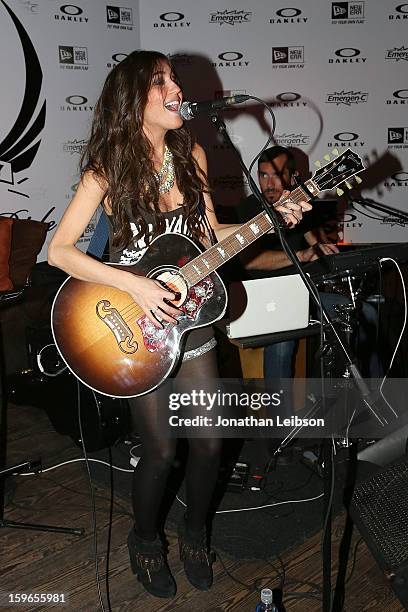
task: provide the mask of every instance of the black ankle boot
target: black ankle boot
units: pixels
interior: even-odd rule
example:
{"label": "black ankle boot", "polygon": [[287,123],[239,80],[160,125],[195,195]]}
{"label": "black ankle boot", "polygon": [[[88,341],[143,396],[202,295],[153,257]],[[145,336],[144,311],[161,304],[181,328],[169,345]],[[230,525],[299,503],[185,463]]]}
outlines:
{"label": "black ankle boot", "polygon": [[147,591],[151,594],[157,597],[167,598],[174,597],[176,593],[176,584],[168,566],[163,550],[162,543],[157,535],[155,541],[150,541],[144,540],[138,536],[132,527],[128,537],[128,546],[132,570]]}
{"label": "black ankle boot", "polygon": [[215,553],[209,550],[207,545],[206,531],[204,527],[199,533],[194,534],[188,531],[184,518],[178,529],[180,560],[184,562],[184,569],[189,582],[195,587],[200,590],[207,590],[212,586],[213,578],[212,564],[215,560]]}

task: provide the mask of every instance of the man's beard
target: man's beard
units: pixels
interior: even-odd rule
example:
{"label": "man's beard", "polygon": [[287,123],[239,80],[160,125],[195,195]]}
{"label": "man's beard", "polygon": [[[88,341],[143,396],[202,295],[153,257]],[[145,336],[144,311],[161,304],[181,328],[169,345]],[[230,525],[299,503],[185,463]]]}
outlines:
{"label": "man's beard", "polygon": [[267,203],[273,204],[278,201],[281,195],[281,193],[277,191],[268,191],[268,190],[263,193],[263,194],[266,199],[269,202]]}

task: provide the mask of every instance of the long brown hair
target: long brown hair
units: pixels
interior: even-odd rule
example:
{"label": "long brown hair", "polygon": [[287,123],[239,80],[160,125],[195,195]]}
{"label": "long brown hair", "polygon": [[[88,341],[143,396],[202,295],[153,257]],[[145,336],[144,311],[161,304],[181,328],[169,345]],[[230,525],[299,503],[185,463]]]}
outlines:
{"label": "long brown hair", "polygon": [[[133,51],[109,73],[95,107],[90,137],[81,159],[81,172],[93,171],[106,189],[105,198],[112,210],[115,229],[113,247],[126,247],[133,237],[130,229],[129,214],[141,229],[135,239],[148,236],[147,222],[141,213],[143,209],[152,212],[154,219],[155,235],[162,233],[165,228],[164,218],[159,207],[159,185],[154,173],[152,145],[143,132],[143,116],[154,73],[164,61],[171,66],[173,80],[177,79],[169,60],[164,54],[154,51]],[[173,155],[177,185],[183,197],[183,214],[186,219],[187,227],[194,239],[199,240],[203,235],[200,211],[201,194],[206,188],[205,180],[192,155],[194,142],[188,130],[184,126],[176,130],[169,130],[166,134],[166,143]]]}

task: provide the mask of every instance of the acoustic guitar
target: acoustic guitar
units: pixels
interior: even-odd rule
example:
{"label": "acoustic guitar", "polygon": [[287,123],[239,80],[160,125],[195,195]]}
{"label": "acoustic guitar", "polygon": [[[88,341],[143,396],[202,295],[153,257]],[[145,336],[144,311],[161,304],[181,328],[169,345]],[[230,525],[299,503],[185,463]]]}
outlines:
{"label": "acoustic guitar", "polygon": [[[155,238],[140,261],[134,265],[106,264],[157,280],[177,295],[173,303],[181,310],[177,324],[163,322],[162,328],[156,328],[128,293],[109,286],[80,280],[70,277],[63,283],[54,300],[51,317],[53,335],[56,345],[68,367],[78,379],[93,390],[112,397],[123,398],[143,395],[158,387],[174,369],[180,354],[180,343],[184,334],[193,329],[212,324],[224,315],[227,303],[227,296],[224,284],[216,271],[219,267],[267,232],[272,232],[272,223],[263,211],[220,242],[203,251],[186,236],[178,234],[164,234]],[[364,169],[360,156],[348,148],[333,160],[317,170],[311,178],[292,191],[288,199],[297,202],[310,199],[325,190],[331,190]]]}

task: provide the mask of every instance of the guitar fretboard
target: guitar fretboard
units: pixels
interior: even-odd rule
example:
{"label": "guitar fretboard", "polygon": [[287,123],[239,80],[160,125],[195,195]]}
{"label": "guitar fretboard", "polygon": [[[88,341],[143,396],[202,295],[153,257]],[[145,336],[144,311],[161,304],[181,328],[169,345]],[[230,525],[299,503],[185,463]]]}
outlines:
{"label": "guitar fretboard", "polygon": [[[253,218],[241,226],[234,232],[186,264],[181,271],[190,288],[196,284],[266,233],[274,233],[273,225],[264,211]],[[301,201],[309,200],[310,196],[303,188],[297,187],[284,202],[291,201],[297,204]],[[320,190],[311,178],[303,184],[314,197]]]}

